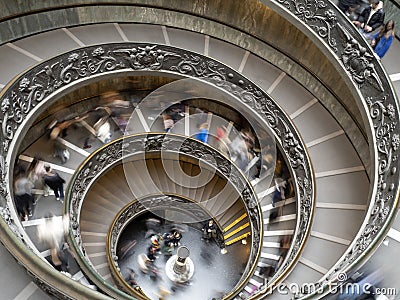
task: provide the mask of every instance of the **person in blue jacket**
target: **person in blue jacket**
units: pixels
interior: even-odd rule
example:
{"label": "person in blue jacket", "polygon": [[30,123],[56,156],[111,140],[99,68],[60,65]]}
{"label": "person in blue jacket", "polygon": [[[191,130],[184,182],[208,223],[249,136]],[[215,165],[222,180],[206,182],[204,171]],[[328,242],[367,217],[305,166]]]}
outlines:
{"label": "person in blue jacket", "polygon": [[391,45],[393,41],[394,35],[394,22],[393,20],[389,20],[381,30],[375,34],[372,38],[371,45],[373,48],[376,54],[381,58],[385,55]]}
{"label": "person in blue jacket", "polygon": [[205,143],[208,143],[208,138],[209,132],[208,127],[208,123],[204,123],[200,125],[199,130],[195,136],[195,138]]}

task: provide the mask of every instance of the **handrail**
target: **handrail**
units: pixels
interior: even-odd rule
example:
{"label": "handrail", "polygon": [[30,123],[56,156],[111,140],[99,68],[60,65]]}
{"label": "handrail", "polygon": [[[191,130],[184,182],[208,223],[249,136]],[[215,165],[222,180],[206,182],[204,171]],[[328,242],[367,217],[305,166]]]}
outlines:
{"label": "handrail", "polygon": [[[102,76],[114,76],[141,71],[150,72],[158,71],[178,76],[198,78],[232,97],[232,105],[238,103],[248,111],[262,119],[264,123],[274,134],[277,142],[286,154],[299,197],[297,209],[298,215],[295,233],[294,241],[284,264],[286,274],[293,268],[308,236],[314,208],[314,180],[307,153],[299,135],[286,114],[274,103],[273,99],[249,80],[234,70],[210,58],[192,52],[163,45],[136,43],[118,43],[112,44],[92,46],[74,50],[40,63],[22,74],[4,88],[0,93],[1,117],[2,123],[0,157],[3,163],[0,176],[5,178],[0,187],[1,193],[4,199],[8,199],[7,203],[13,203],[9,200],[11,190],[8,166],[12,166],[15,156],[12,151],[18,144],[32,122],[32,117],[49,106],[55,101],[55,97],[66,93],[75,85],[84,85],[86,80],[94,80]],[[259,245],[254,243],[254,248]]]}
{"label": "handrail", "polygon": [[[180,207],[182,204],[191,203],[196,203],[194,200],[178,195],[167,193],[160,194],[157,194],[146,196],[145,199],[134,199],[119,211],[114,219],[107,235],[107,239],[106,252],[112,275],[120,287],[130,293],[141,297],[146,296],[144,292],[139,286],[132,288],[124,279],[121,274],[118,262],[117,249],[118,242],[121,234],[129,223],[143,213],[148,212],[148,208],[151,208],[153,202],[157,202],[157,209],[161,206],[165,205],[165,208],[170,208],[171,201],[178,200],[179,202],[179,208],[184,211],[191,211],[192,206],[188,207],[184,205]],[[199,203],[197,203],[198,209],[197,208],[195,216],[200,220],[204,220],[213,218],[222,233],[222,228],[216,219],[212,217],[212,214],[200,207]]]}
{"label": "handrail", "polygon": [[[394,210],[397,206],[397,201],[396,194],[398,190],[397,184],[398,180],[397,180],[398,167],[389,158],[397,157],[397,137],[390,131],[388,135],[384,131],[385,126],[389,125],[388,130],[399,130],[396,126],[394,128],[390,128],[390,124],[394,122],[387,122],[384,120],[392,118],[397,121],[398,117],[398,108],[396,103],[392,98],[393,91],[389,84],[384,82],[383,87],[390,94],[387,98],[380,92],[378,98],[374,92],[369,100],[369,108],[370,110],[369,117],[375,120],[374,124],[378,126],[374,133],[379,133],[379,130],[383,130],[384,136],[378,136],[378,140],[374,142],[375,150],[380,151],[381,158],[386,156],[386,159],[381,159],[382,170],[377,170],[383,180],[379,185],[381,189],[379,197],[378,194],[377,189],[373,192],[376,197],[372,197],[376,203],[379,202],[379,205],[375,205],[371,202],[371,207],[375,207],[379,213],[385,217],[383,218],[377,218],[379,223],[385,223],[385,225],[380,228],[385,228],[387,229]],[[316,36],[319,43],[322,38],[326,40],[325,44],[327,45],[326,49],[333,49],[333,46],[328,44],[333,41],[346,41],[342,38],[336,40],[331,38],[327,35],[338,36],[346,35],[346,31],[351,32],[351,36],[357,36],[357,40],[361,39],[356,32],[347,25],[341,30],[336,18],[340,15],[329,2],[318,1],[323,7],[317,7],[317,13],[311,11],[310,16],[315,17],[313,21],[318,20],[324,22],[326,21],[331,25],[327,26],[318,26],[314,28],[309,28],[306,30],[316,32]],[[361,50],[360,47],[357,51],[357,47],[361,45],[363,48],[367,49],[367,54],[363,53],[357,56],[358,59],[364,58],[368,61],[370,61],[370,56],[372,53],[366,44],[361,41],[353,48],[350,39],[345,44],[349,46],[349,50],[354,50],[354,52]],[[302,14],[301,10],[304,8],[301,1],[298,1],[299,5],[295,8],[290,5],[295,2],[287,1],[274,1],[277,3],[285,3],[290,7],[286,10],[294,13],[291,15]],[[373,227],[371,228],[367,229],[374,233],[370,236],[363,237],[367,239],[366,244],[360,243],[362,248],[375,243],[376,239],[372,243],[372,239],[378,236],[376,232],[377,228]],[[372,84],[364,82],[356,83],[357,76],[354,76],[353,81],[354,84],[363,86],[367,85],[371,86]],[[377,65],[380,70],[379,64],[373,61],[373,67],[372,74],[377,74],[381,72],[376,73]],[[341,65],[347,58],[343,56],[333,55],[340,61]],[[389,197],[388,201],[382,197],[382,191],[389,192]],[[365,75],[369,73],[370,75],[372,70],[362,69],[367,72],[365,74],[361,74],[361,80],[366,79]],[[387,147],[382,143],[382,148],[375,147],[387,140],[389,141],[389,147]],[[333,15],[325,15],[321,12],[327,11],[333,11]],[[324,36],[322,36],[326,30],[330,31],[334,31],[334,34],[330,33]],[[8,197],[6,184],[4,190],[5,199]],[[8,150],[0,152],[5,156]],[[7,170],[1,173],[7,177]],[[385,230],[384,230],[378,235],[383,236]],[[392,107],[388,105],[386,99],[388,99]],[[346,262],[353,257],[345,258]],[[374,220],[371,215],[372,211],[370,208],[370,217]],[[338,49],[343,50],[342,44]],[[386,76],[383,81],[388,81]],[[305,20],[310,24],[311,20]],[[339,18],[342,22],[345,19]],[[7,121],[1,124],[7,124]],[[372,250],[373,246],[368,249]],[[325,10],[325,8],[329,8],[329,10]],[[6,132],[8,131],[7,126],[6,127]],[[386,180],[388,176],[390,180]],[[390,210],[390,214],[386,212]],[[373,216],[377,216],[376,212]],[[310,11],[305,11],[310,14]],[[9,140],[5,139],[6,143]],[[25,113],[21,115],[24,117]],[[298,22],[300,19],[296,19]]]}
{"label": "handrail", "polygon": [[[0,224],[0,230],[2,234],[2,243],[12,254],[21,266],[25,268],[37,286],[41,288],[49,294],[59,299],[87,299],[110,300],[111,298],[99,292],[86,287],[80,283],[73,280],[53,268],[50,264],[46,262],[40,257],[33,253],[31,249],[26,247],[24,240],[19,236],[15,235],[15,232],[12,232],[12,219],[7,209],[0,208],[1,221]],[[2,221],[5,219],[9,221],[6,222]]]}
{"label": "handrail", "polygon": [[370,192],[370,205],[365,219],[356,237],[339,261],[315,284],[314,288],[296,296],[308,298],[328,293],[331,285],[343,279],[343,272],[347,276],[370,257],[389,229],[398,209],[399,181],[399,168],[400,140],[399,103],[388,76],[365,39],[341,12],[329,1],[323,0],[307,1],[275,0],[269,1],[259,0],[271,7],[300,28],[331,60],[335,62],[335,66],[348,76],[348,84],[352,89],[366,124],[370,141],[370,151],[372,159],[372,174]]}
{"label": "handrail", "polygon": [[226,157],[210,146],[191,138],[174,134],[152,133],[145,133],[126,136],[115,140],[97,150],[87,157],[74,175],[67,189],[65,207],[69,214],[71,224],[69,240],[72,246],[78,254],[77,260],[81,266],[88,274],[93,276],[92,280],[96,281],[104,291],[121,292],[105,282],[93,269],[90,259],[86,256],[81,237],[79,221],[81,208],[87,192],[97,179],[113,166],[122,162],[129,161],[131,157],[140,154],[149,154],[162,152],[166,153],[170,152],[179,153],[199,160],[208,165],[214,170],[218,170],[219,174],[227,179],[240,194],[251,224],[251,232],[252,244],[247,265],[238,284],[230,294],[234,295],[247,281],[248,275],[253,273],[262,248],[263,224],[260,204],[250,183],[241,171],[230,162]]}

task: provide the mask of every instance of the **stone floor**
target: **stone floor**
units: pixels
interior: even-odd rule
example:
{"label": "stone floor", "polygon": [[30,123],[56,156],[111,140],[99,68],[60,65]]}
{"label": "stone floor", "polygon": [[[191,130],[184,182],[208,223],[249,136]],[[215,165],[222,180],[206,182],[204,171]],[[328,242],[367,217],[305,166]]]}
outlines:
{"label": "stone floor", "polygon": [[[187,299],[202,300],[217,298],[232,290],[239,280],[248,258],[250,247],[241,243],[237,243],[228,247],[228,253],[222,255],[219,247],[213,242],[208,242],[201,240],[201,231],[193,227],[185,226],[181,241],[181,245],[187,246],[190,251],[190,257],[194,264],[194,274],[188,285],[176,286],[167,276],[165,270],[165,265],[169,257],[160,253],[154,263],[158,269],[160,275],[158,279],[151,279],[150,275],[142,273],[139,269],[137,259],[140,254],[147,252],[147,248],[151,243],[150,238],[145,238],[146,234],[146,228],[144,220],[150,217],[148,215],[141,217],[141,220],[135,219],[133,223],[127,227],[121,235],[120,242],[136,240],[137,242],[129,255],[119,262],[122,274],[124,277],[129,273],[128,268],[134,269],[136,273],[136,280],[138,284],[151,299],[158,299],[158,294],[161,287],[171,292],[170,299],[179,300]],[[158,227],[160,233],[168,232],[173,225],[171,224],[165,224]],[[176,254],[175,248],[172,254]]]}

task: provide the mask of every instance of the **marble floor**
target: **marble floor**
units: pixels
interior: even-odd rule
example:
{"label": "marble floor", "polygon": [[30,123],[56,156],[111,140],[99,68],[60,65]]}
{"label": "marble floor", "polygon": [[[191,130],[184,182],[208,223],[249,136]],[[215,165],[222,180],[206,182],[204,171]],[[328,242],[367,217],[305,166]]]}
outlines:
{"label": "marble floor", "polygon": [[[150,274],[145,274],[139,270],[139,266],[137,260],[139,255],[147,252],[147,248],[151,243],[150,238],[146,237],[146,226],[144,221],[150,216],[146,215],[139,219],[135,219],[124,231],[121,236],[120,242],[136,240],[137,242],[129,254],[119,262],[121,272],[124,277],[129,274],[128,268],[135,270],[137,283],[151,299],[158,299],[160,288],[168,290],[171,294],[169,298],[176,300],[191,299],[196,300],[217,299],[234,287],[240,279],[242,272],[246,265],[250,249],[249,244],[245,245],[239,242],[228,247],[226,254],[222,254],[219,247],[213,242],[207,242],[201,239],[201,231],[193,227],[184,226],[182,235],[181,244],[187,246],[190,252],[190,257],[194,264],[194,275],[188,284],[181,284],[178,286],[171,281],[167,276],[165,270],[165,266],[169,256],[160,253],[154,262],[159,272],[159,278],[155,279],[150,278]],[[159,233],[164,233],[170,230],[173,224],[162,224],[157,228]],[[176,249],[175,247],[172,254],[176,254]]]}

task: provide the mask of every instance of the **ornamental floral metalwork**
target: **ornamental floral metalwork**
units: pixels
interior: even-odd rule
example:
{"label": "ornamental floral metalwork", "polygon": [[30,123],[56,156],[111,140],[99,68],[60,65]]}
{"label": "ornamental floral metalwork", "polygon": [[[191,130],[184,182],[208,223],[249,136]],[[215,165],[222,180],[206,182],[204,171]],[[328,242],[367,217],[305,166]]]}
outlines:
{"label": "ornamental floral metalwork", "polygon": [[176,71],[181,74],[189,75],[195,77],[206,77],[212,79],[221,80],[226,80],[225,72],[226,72],[225,68],[219,64],[211,60],[203,60],[200,56],[191,54],[183,54],[182,57],[183,59],[179,61],[177,65],[170,68],[171,71]]}
{"label": "ornamental floral metalwork", "polygon": [[[51,102],[58,90],[70,88],[76,83],[100,75],[106,75],[110,73],[143,70],[147,71],[160,70],[174,74],[193,77],[209,81],[213,84],[225,90],[257,113],[273,131],[278,143],[290,157],[289,162],[295,181],[309,179],[311,190],[313,186],[310,164],[304,147],[299,136],[289,119],[267,94],[240,74],[224,65],[209,58],[184,50],[162,45],[131,43],[122,43],[85,47],[56,57],[37,65],[18,78],[4,91],[0,101],[1,147],[0,156],[6,162],[5,166],[10,163],[11,152],[9,146],[15,138],[16,131],[21,129],[33,114],[34,107],[38,112]],[[85,170],[79,175],[82,180],[71,195],[72,204],[71,209],[78,210],[77,201],[83,194],[90,180],[94,177],[97,170],[85,165]],[[308,230],[300,231],[300,225],[303,221],[298,219],[294,239],[298,244],[292,249],[302,249],[301,245],[306,241]],[[298,214],[302,219],[301,211],[308,211],[307,216],[312,214],[314,204],[301,207],[302,199],[298,199]],[[120,154],[116,148],[99,160],[105,164],[110,162],[106,159],[116,159]],[[79,226],[77,216],[71,216],[72,231],[77,234]],[[2,194],[5,200],[11,197],[7,185],[2,187]],[[255,223],[258,219],[257,214],[249,213],[250,217]],[[148,147],[157,147],[157,141],[150,140]],[[236,184],[240,184],[239,177],[232,176],[231,180]],[[220,170],[228,170],[229,166],[222,164]],[[6,177],[10,176],[6,169],[1,175]],[[101,169],[102,165],[98,163],[97,168]],[[254,241],[259,242],[254,235]],[[320,30],[322,37],[324,31]],[[325,24],[332,22],[332,15],[330,21]],[[307,228],[311,225],[309,221]]]}
{"label": "ornamental floral metalwork", "polygon": [[[4,200],[7,194],[7,187],[6,182],[7,170],[8,170],[6,161],[5,160],[4,156],[0,155],[0,181],[1,179],[0,186],[0,194]],[[3,205],[5,205],[5,203],[0,203]]]}
{"label": "ornamental floral metalwork", "polygon": [[[275,0],[271,1],[282,9],[285,16],[301,21],[319,39],[314,39],[318,45],[330,49],[332,54],[332,60],[337,60],[362,95],[361,101],[365,108],[364,114],[368,117],[373,126],[364,126],[371,131],[373,139],[370,143],[375,155],[373,159],[378,168],[374,184],[371,188],[372,192],[369,210],[369,214],[364,221],[362,229],[344,255],[336,264],[316,285],[317,291],[327,289],[330,283],[337,282],[339,274],[349,271],[368,257],[374,248],[384,236],[383,232],[387,231],[395,215],[396,209],[396,198],[399,187],[398,161],[399,153],[399,113],[398,102],[385,72],[366,41],[344,15],[340,13],[331,2],[322,0]],[[309,294],[297,295],[298,296],[312,297],[314,295],[311,291]],[[320,22],[321,26],[315,26],[316,22]]]}
{"label": "ornamental floral metalwork", "polygon": [[[134,47],[130,49],[121,49],[113,51],[115,54],[119,54],[129,63],[129,67],[135,70],[144,70],[142,69],[158,70],[163,69],[163,64],[172,58],[180,58],[180,55],[172,52],[160,49],[155,45],[147,45],[143,47]],[[96,48],[103,51],[102,48]]]}
{"label": "ornamental floral metalwork", "polygon": [[337,24],[336,8],[329,8],[328,4],[324,1],[318,0],[277,0],[278,4],[279,3],[292,13],[299,19],[308,26],[322,38],[326,39],[327,42],[331,48],[335,51],[337,51],[337,40],[332,34],[332,32],[335,28]]}
{"label": "ornamental floral metalwork", "polygon": [[374,55],[367,52],[367,48],[361,45],[358,41],[353,38],[347,30],[342,27],[343,26],[338,25],[338,26],[346,37],[346,41],[345,46],[341,54],[341,58],[346,70],[349,72],[353,80],[357,85],[361,89],[367,82],[373,85],[381,91],[383,91],[382,83],[372,62],[374,59]]}
{"label": "ornamental floral metalwork", "polygon": [[[97,178],[103,174],[109,169],[116,164],[129,161],[131,156],[137,154],[141,154],[160,153],[164,151],[183,154],[208,164],[222,176],[226,178],[229,182],[242,196],[242,200],[251,225],[251,235],[253,242],[246,270],[240,281],[250,272],[254,270],[262,244],[260,243],[263,232],[262,228],[261,209],[260,204],[250,184],[238,168],[233,166],[231,162],[222,154],[213,148],[196,140],[182,136],[170,134],[164,134],[149,133],[129,136],[111,142],[99,150],[89,157],[74,175],[70,183],[70,187],[67,193],[67,199],[66,206],[72,223],[79,226],[71,226],[70,233],[74,240],[76,248],[80,255],[76,259],[81,260],[84,256],[86,265],[92,266],[90,259],[86,254],[83,246],[79,224],[75,221],[80,219],[80,210],[86,194],[90,187],[96,182]],[[154,207],[162,206],[164,199],[160,198],[155,198],[150,202],[140,202],[140,204],[134,204],[131,210],[125,211],[121,218],[125,221],[133,216],[133,214],[139,210],[143,210],[142,205],[147,203]],[[123,226],[124,222],[120,222],[113,230],[120,230],[119,226]],[[112,252],[111,258],[116,258],[116,253]],[[91,267],[91,272],[96,272],[95,268]],[[228,170],[227,165],[231,166]],[[114,239],[111,243],[115,243]]]}

